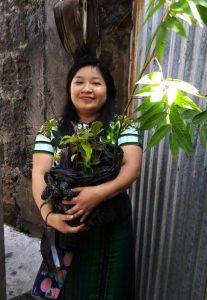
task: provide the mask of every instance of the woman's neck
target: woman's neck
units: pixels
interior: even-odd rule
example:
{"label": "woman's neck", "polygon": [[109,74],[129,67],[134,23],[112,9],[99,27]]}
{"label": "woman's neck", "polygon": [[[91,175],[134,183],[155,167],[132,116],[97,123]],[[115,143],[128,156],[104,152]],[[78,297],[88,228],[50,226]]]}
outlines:
{"label": "woman's neck", "polygon": [[84,123],[89,123],[93,122],[98,119],[99,114],[91,116],[87,116],[79,115],[79,122]]}

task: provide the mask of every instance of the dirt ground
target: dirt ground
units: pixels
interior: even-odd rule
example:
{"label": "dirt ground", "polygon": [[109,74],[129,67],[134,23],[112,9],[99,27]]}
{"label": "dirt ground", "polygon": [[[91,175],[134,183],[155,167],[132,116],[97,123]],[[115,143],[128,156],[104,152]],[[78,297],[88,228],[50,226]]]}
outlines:
{"label": "dirt ground", "polygon": [[22,299],[20,296],[31,290],[36,275],[41,262],[41,255],[39,250],[40,244],[39,239],[30,237],[13,229],[12,227],[5,225],[4,229],[5,241],[6,276],[7,300],[15,298],[16,299]]}

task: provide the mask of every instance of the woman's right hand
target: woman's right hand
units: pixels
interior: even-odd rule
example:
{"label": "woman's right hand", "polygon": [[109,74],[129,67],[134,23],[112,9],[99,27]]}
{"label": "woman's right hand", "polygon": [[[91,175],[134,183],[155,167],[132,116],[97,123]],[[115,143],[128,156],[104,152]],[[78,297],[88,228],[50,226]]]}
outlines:
{"label": "woman's right hand", "polygon": [[70,233],[74,234],[82,231],[86,229],[86,227],[84,223],[80,225],[75,227],[68,224],[68,221],[72,220],[73,218],[72,216],[65,214],[57,213],[53,212],[49,214],[47,218],[47,224],[52,227],[61,232],[67,234],[65,233]]}

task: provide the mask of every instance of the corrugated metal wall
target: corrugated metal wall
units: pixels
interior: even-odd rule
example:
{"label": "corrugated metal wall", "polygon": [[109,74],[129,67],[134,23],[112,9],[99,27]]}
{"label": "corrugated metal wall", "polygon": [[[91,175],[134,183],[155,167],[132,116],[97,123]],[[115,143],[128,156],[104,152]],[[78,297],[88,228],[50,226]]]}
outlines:
{"label": "corrugated metal wall", "polygon": [[[136,300],[203,300],[204,296],[207,276],[207,150],[201,148],[198,139],[194,139],[194,154],[190,157],[186,157],[181,151],[177,161],[173,161],[172,157],[169,151],[168,140],[162,141],[159,146],[144,154],[141,177],[138,183],[134,185],[131,191],[133,208],[134,226],[136,241],[136,263],[137,269],[136,290]],[[185,80],[190,82],[199,88],[201,92],[207,94],[207,29],[193,28],[187,28],[189,35],[188,42],[174,34],[170,35],[167,45],[166,54],[162,63],[164,75]],[[147,42],[152,32],[162,15],[162,10],[144,29],[138,45],[138,70],[143,63],[145,57]],[[203,108],[207,108],[207,99],[200,101]],[[155,70],[155,64],[151,63],[150,70]],[[148,133],[145,133],[144,144],[148,139]]]}

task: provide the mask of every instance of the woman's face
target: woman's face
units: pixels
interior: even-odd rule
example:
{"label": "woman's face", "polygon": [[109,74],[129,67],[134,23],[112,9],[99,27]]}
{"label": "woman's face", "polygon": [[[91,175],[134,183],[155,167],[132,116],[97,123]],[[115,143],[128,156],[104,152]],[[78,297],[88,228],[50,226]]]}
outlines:
{"label": "woman's face", "polygon": [[99,115],[102,108],[106,101],[107,95],[107,87],[105,82],[98,68],[94,66],[85,66],[78,70],[73,79],[71,83],[71,89],[70,89],[72,101],[76,109],[81,122],[90,122],[96,119]]}

